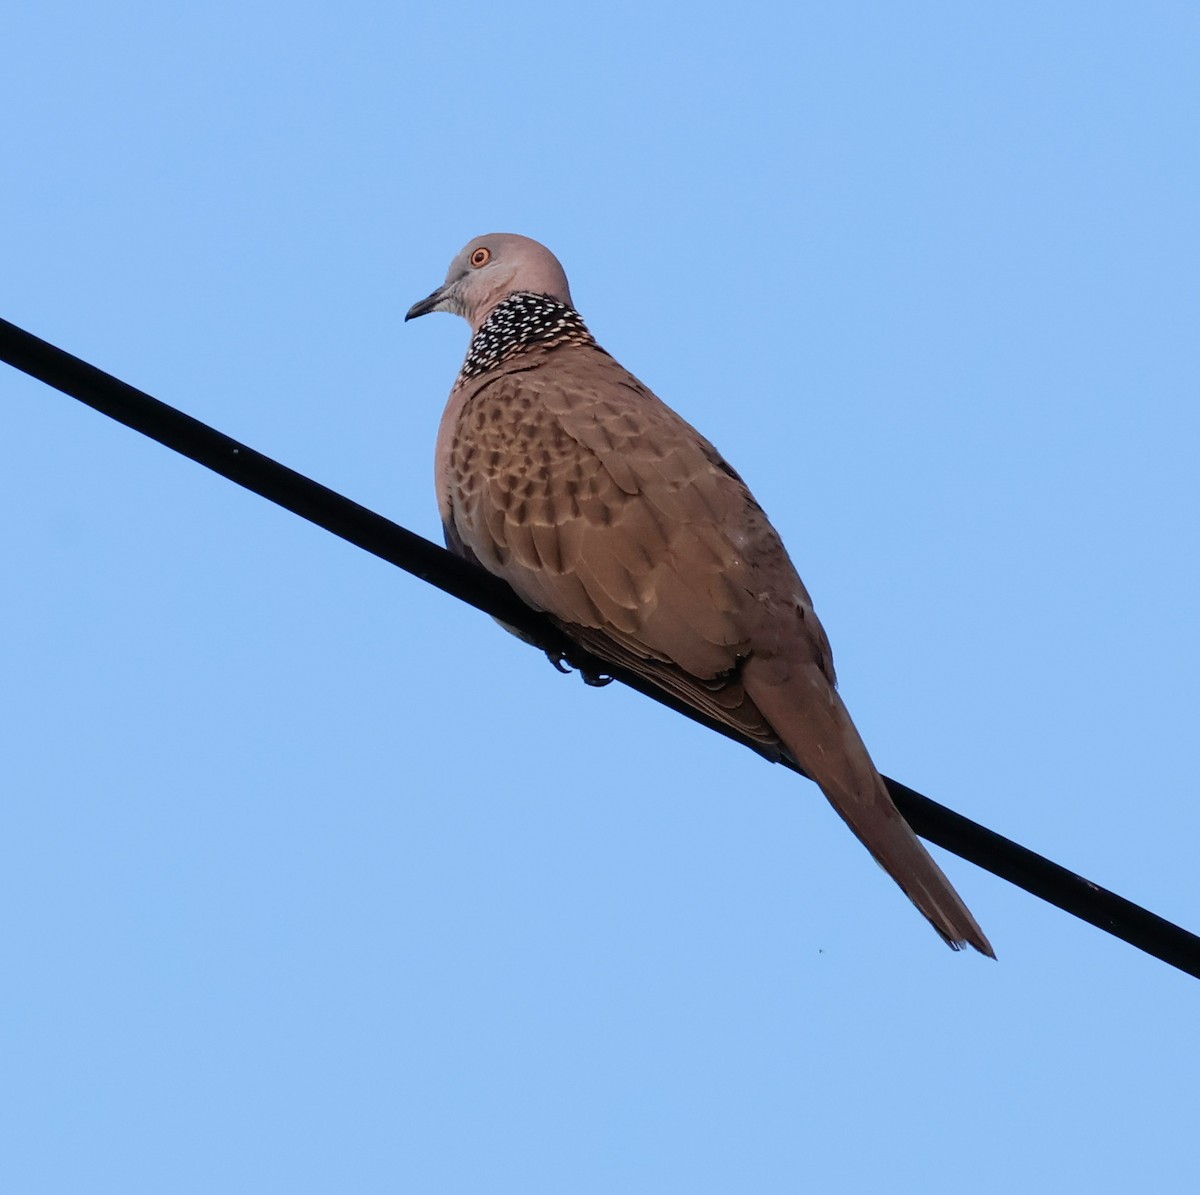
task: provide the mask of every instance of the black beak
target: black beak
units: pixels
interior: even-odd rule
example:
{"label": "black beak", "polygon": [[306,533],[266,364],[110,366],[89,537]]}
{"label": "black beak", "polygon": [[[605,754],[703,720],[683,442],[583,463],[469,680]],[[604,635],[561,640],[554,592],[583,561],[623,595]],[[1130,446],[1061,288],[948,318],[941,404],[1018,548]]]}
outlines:
{"label": "black beak", "polygon": [[434,310],[442,299],[445,288],[441,287],[426,298],[413,305],[405,315],[405,322],[429,313]]}

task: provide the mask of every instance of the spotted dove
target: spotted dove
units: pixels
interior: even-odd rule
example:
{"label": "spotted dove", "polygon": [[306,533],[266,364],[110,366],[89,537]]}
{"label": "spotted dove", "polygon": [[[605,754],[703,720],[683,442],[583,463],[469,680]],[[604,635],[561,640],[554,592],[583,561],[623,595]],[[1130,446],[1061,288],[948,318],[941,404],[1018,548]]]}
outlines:
{"label": "spotted dove", "polygon": [[563,268],[544,246],[520,235],[494,234],[472,240],[452,262],[444,285],[409,310],[406,319],[441,310],[464,316],[474,333],[441,422],[436,451],[436,492],[448,547],[504,579],[527,604],[542,611],[597,658],[631,670],[801,767],[949,945],[993,952],[961,898],[898,812],[836,690],[830,647],[809,596],[776,532],[740,477],[713,446],[599,346],[574,308]]}

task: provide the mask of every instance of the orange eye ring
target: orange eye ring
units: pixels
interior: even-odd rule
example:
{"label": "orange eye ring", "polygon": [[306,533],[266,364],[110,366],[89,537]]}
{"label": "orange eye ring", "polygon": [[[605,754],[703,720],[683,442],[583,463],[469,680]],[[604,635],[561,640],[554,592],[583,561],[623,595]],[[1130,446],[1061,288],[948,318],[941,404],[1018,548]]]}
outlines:
{"label": "orange eye ring", "polygon": [[479,268],[487,264],[491,258],[491,251],[487,248],[481,246],[473,251],[470,257],[470,265],[474,268]]}

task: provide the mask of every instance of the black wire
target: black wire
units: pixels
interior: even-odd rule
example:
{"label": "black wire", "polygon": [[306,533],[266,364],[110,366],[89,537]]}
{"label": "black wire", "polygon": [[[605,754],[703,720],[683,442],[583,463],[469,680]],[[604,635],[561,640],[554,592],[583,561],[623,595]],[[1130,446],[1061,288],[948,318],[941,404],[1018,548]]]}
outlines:
{"label": "black wire", "polygon": [[[565,659],[584,672],[608,675],[703,725],[756,750],[753,742],[694,710],[639,677],[592,658],[569,641],[551,622],[522,603],[504,582],[434,544],[0,318],[0,359],[433,585],[514,627],[547,652]],[[1189,974],[1200,978],[1200,938],[893,780],[884,777],[897,806],[918,834],[1008,881]]]}

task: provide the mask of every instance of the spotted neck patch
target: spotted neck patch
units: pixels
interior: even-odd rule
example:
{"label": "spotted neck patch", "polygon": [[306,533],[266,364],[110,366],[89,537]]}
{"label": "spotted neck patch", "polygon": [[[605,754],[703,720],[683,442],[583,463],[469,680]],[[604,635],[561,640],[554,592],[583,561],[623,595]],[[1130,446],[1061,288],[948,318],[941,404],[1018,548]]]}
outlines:
{"label": "spotted neck patch", "polygon": [[534,345],[564,343],[591,344],[594,340],[579,314],[572,308],[546,295],[520,292],[508,297],[495,307],[473,337],[459,377],[460,381],[480,376],[514,355]]}

